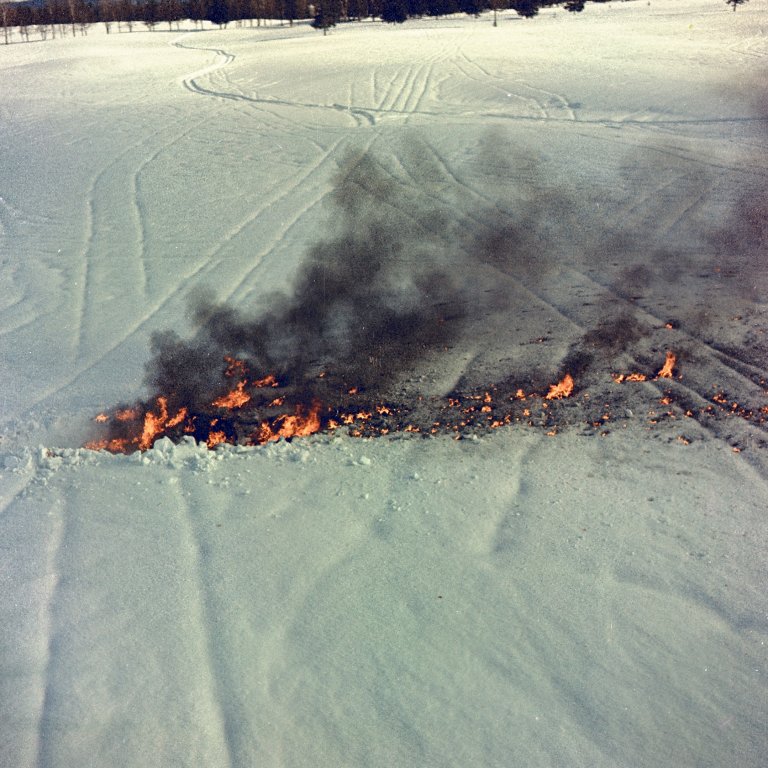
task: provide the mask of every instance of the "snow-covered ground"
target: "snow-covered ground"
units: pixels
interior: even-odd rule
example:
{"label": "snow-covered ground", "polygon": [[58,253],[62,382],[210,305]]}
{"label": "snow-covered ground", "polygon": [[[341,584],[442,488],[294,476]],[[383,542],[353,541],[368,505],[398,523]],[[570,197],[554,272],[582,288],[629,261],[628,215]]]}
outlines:
{"label": "snow-covered ground", "polygon": [[[600,766],[762,766],[768,753],[768,474],[765,443],[768,168],[768,1],[752,0],[735,13],[719,0],[654,0],[589,6],[582,15],[550,10],[529,21],[505,12],[497,28],[485,17],[338,26],[326,37],[305,26],[109,34],[0,46],[0,366],[0,766]],[[461,335],[413,364],[395,384],[407,396],[508,381],[544,381],[573,364],[578,391],[565,425],[553,431],[522,423],[460,440],[394,435],[363,441],[340,433],[254,447],[159,443],[147,453],[121,457],[82,449],[99,411],[141,398],[152,333],[170,329],[190,335],[189,296],[204,288],[245,314],[273,306],[315,244],[389,209],[397,230],[423,229],[425,242],[451,253],[452,280],[478,301]],[[338,205],[352,158],[364,157],[372,173],[358,204]],[[679,355],[671,383],[650,380],[670,348]],[[651,375],[647,382],[616,384],[610,375],[641,369]],[[605,397],[613,410],[600,428],[591,423]],[[406,239],[402,259],[424,253]]]}

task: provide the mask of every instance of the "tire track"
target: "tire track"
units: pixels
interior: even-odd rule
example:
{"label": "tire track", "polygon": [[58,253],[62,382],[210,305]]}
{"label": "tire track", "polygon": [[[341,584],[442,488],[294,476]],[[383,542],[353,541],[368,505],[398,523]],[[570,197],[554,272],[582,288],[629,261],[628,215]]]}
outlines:
{"label": "tire track", "polygon": [[209,711],[225,751],[226,764],[231,767],[249,764],[243,758],[247,753],[241,742],[243,738],[243,724],[248,720],[237,706],[233,693],[234,681],[231,677],[226,659],[226,651],[221,646],[214,630],[222,623],[215,595],[215,588],[205,567],[210,547],[201,531],[198,522],[199,515],[188,500],[196,497],[192,492],[186,493],[183,484],[176,493],[179,520],[187,545],[186,549],[191,553],[188,568],[194,588],[190,592],[198,597],[192,607],[191,619],[203,646],[205,665],[208,673],[206,677],[210,707]]}
{"label": "tire track", "polygon": [[45,670],[43,676],[43,692],[37,730],[36,758],[35,765],[39,768],[47,768],[56,764],[56,757],[51,738],[56,729],[56,719],[55,714],[57,693],[56,684],[57,649],[59,632],[59,622],[57,618],[57,607],[62,601],[61,577],[62,569],[61,559],[67,537],[68,525],[68,516],[66,512],[66,502],[59,500],[49,516],[52,542],[46,557],[46,574],[52,577],[48,587],[44,625],[41,629],[46,639],[46,652]]}
{"label": "tire track", "polygon": [[244,274],[236,282],[223,296],[223,300],[239,304],[253,289],[244,289],[245,284],[253,281],[254,276],[263,268],[264,259],[270,255],[278,243],[285,240],[290,233],[308,212],[323,202],[330,193],[326,190],[322,190],[310,199],[303,208],[291,216],[288,220],[284,221],[279,229],[274,230],[271,239],[266,241],[262,249],[255,253],[253,266]]}
{"label": "tire track", "polygon": [[751,62],[755,60],[762,63],[768,56],[768,47],[765,38],[752,37],[728,46],[728,51]]}
{"label": "tire track", "polygon": [[396,106],[402,97],[403,92],[415,66],[417,66],[412,64],[406,68],[400,68],[397,72],[396,76],[388,79],[387,86],[384,94],[375,107],[374,111],[381,113],[388,113],[396,111]]}
{"label": "tire track", "polygon": [[397,112],[412,114],[415,105],[417,88],[423,94],[429,69],[429,65],[423,64],[411,69],[408,79],[399,95],[398,106]]}
{"label": "tire track", "polygon": [[[623,222],[622,229],[629,232],[639,231],[643,226],[651,228],[654,238],[658,241],[668,236],[708,199],[712,189],[712,183],[694,177],[692,180],[690,174],[676,173],[672,178],[663,181],[635,197],[626,205],[620,205],[611,217]],[[690,182],[687,188],[696,188],[696,193],[682,198],[677,193],[684,181]]]}
{"label": "tire track", "polygon": [[[309,211],[321,203],[330,194],[331,190],[324,186],[320,186],[319,190],[302,208],[295,211],[290,216],[258,253],[256,262],[223,297],[227,300],[236,302],[243,299],[248,292],[242,289],[262,267],[264,258],[271,253],[277,244],[285,239],[288,234]],[[309,169],[288,189],[281,195],[280,199],[285,198],[295,190],[304,185],[308,179],[318,174],[321,168],[334,161],[340,147],[346,140],[342,137],[337,139]],[[356,151],[367,152],[378,138],[372,133],[361,149],[356,144]],[[257,219],[262,211],[258,211],[249,219],[249,223]],[[263,208],[270,207],[276,203],[273,202]]]}
{"label": "tire track", "polygon": [[[522,104],[532,106],[535,111],[539,111],[539,115],[520,116],[521,119],[547,119],[548,115],[541,107],[540,103],[534,99],[520,94],[511,92],[507,81],[497,75],[493,75],[461,51],[460,57],[453,62],[455,67],[466,79],[498,92],[506,99],[514,98]],[[470,74],[470,68],[475,68],[481,72],[480,76]]]}
{"label": "tire track", "polygon": [[[595,327],[594,305],[603,306],[607,297],[649,329],[651,347],[685,353],[682,377],[645,382],[655,388],[660,399],[667,390],[674,394],[674,401],[682,408],[694,411],[697,421],[715,437],[728,440],[730,431],[754,435],[762,435],[757,442],[767,442],[768,420],[758,413],[768,407],[768,371],[752,363],[745,364],[712,345],[687,328],[667,329],[668,321],[571,266],[565,266],[571,278],[568,282],[569,295],[578,291],[590,300],[583,302],[569,302],[567,297],[552,295],[552,288],[540,296],[585,332]],[[648,360],[648,353],[629,350],[625,353],[629,364],[643,368],[662,363],[661,359]],[[707,414],[715,414],[730,419],[722,424],[708,421]],[[738,422],[732,420],[734,416],[739,417]]]}
{"label": "tire track", "polygon": [[[542,94],[548,98],[547,104],[551,107],[556,105],[558,110],[561,110],[566,113],[566,117],[558,119],[573,122],[578,122],[576,114],[569,102],[563,95],[533,86],[521,80],[516,80],[515,82],[530,91]],[[534,96],[533,101],[538,104],[540,109],[547,119],[551,119],[550,109],[542,102]]]}
{"label": "tire track", "polygon": [[[375,126],[377,115],[423,116],[443,121],[449,117],[464,117],[466,109],[421,110],[417,104],[409,106],[413,97],[414,83],[418,81],[420,72],[428,70],[428,65],[412,65],[400,69],[395,78],[389,78],[384,96],[380,98],[376,106],[363,108],[335,103],[327,104],[286,99],[259,97],[207,88],[197,82],[196,77],[214,72],[227,65],[234,59],[234,55],[217,48],[197,48],[177,44],[182,49],[212,51],[225,60],[186,78],[181,82],[186,89],[199,95],[234,101],[245,102],[264,107],[275,106],[317,110],[328,110],[348,114],[356,126],[364,125]],[[541,122],[592,125],[612,127],[627,125],[650,126],[708,125],[729,124],[743,122],[768,122],[768,117],[736,117],[688,119],[672,118],[649,121],[608,118],[583,119],[578,117],[574,109],[563,95],[536,88],[522,81],[517,82],[525,88],[543,93],[558,104],[558,109],[567,111],[565,117],[552,115],[537,98],[513,94],[518,98],[534,105],[540,115],[512,115],[507,112],[478,112],[472,109],[471,114],[476,117],[526,122]],[[465,76],[496,89],[508,97],[510,89],[490,84],[482,78],[472,78],[460,64],[454,62]],[[374,91],[379,89],[376,72],[373,77]],[[430,90],[425,83],[423,96]],[[421,80],[430,80],[426,75],[422,75]]]}
{"label": "tire track", "polygon": [[413,105],[410,110],[415,115],[419,115],[423,108],[422,106],[428,95],[434,94],[436,95],[439,89],[439,83],[436,83],[435,72],[438,65],[443,63],[451,58],[455,55],[455,49],[449,49],[445,47],[432,57],[426,66],[425,71],[419,86],[419,93],[413,100]]}
{"label": "tire track", "polygon": [[[0,500],[0,520],[3,524],[2,559],[0,563],[0,607],[4,624],[3,668],[6,674],[1,687],[6,699],[5,716],[4,740],[0,762],[5,765],[43,765],[45,727],[50,720],[50,705],[53,692],[53,674],[57,633],[57,609],[60,593],[60,571],[58,567],[62,548],[65,517],[61,500],[45,498],[45,504],[41,503],[39,493],[41,485],[40,469],[34,456],[26,451],[19,459],[20,466],[12,473],[3,471],[3,496]],[[20,729],[9,735],[11,723]],[[22,752],[28,759],[22,761]]]}
{"label": "tire track", "polygon": [[216,90],[202,86],[196,81],[200,77],[214,73],[229,65],[237,57],[221,49],[201,47],[185,46],[179,42],[171,43],[177,47],[189,50],[209,51],[214,53],[223,60],[182,79],[183,87],[195,94],[208,97],[237,102],[243,102],[259,106],[276,106],[315,110],[332,111],[348,115],[356,126],[367,125],[371,126],[375,125],[375,120],[368,110],[336,103],[326,104],[290,100],[275,98],[257,97],[244,94],[240,88],[235,89],[230,80],[225,77],[225,82],[239,92]]}
{"label": "tire track", "polygon": [[[374,114],[398,114],[407,117],[430,113],[422,111],[422,105],[428,94],[434,92],[434,75],[436,66],[445,61],[453,54],[448,48],[444,48],[434,54],[425,62],[408,66],[399,70],[397,80],[389,78],[387,84],[387,89],[384,95],[371,110]],[[374,95],[379,89],[377,73],[375,69],[372,74],[372,88]]]}
{"label": "tire track", "polygon": [[[762,375],[768,377],[768,373],[757,365],[750,363],[746,363],[720,348],[706,341],[702,336],[697,334],[692,330],[686,330],[678,328],[675,335],[681,343],[692,342],[703,347],[726,368],[739,376],[743,384],[756,385],[755,376]],[[649,325],[664,327],[668,321],[668,317],[662,317],[654,313],[646,307],[639,306],[637,302],[616,290],[609,285],[597,280],[590,275],[572,266],[567,267],[576,282],[582,281],[583,284],[592,286],[596,292],[606,295],[629,311],[636,313]]]}
{"label": "tire track", "polygon": [[[230,230],[216,247],[205,255],[206,272],[216,271],[222,260],[215,257],[235,239],[241,237],[245,231],[257,221],[266,210],[275,206],[306,184],[307,180],[317,175],[324,166],[333,161],[336,151],[343,142],[344,138],[339,138],[328,148],[309,166],[302,169],[301,174],[291,179],[290,183],[283,186],[278,194],[266,199],[243,220]],[[324,189],[315,195],[300,209],[292,211],[291,215],[273,235],[271,239],[255,256],[255,263],[243,274],[225,296],[229,300],[249,278],[260,268],[261,262],[309,210],[320,202],[328,193],[328,189]]]}
{"label": "tire track", "polygon": [[183,44],[183,41],[194,33],[185,33],[182,37],[170,42],[169,45],[183,50],[202,51],[213,53],[219,60],[208,66],[183,77],[181,82],[185,88],[193,92],[198,92],[198,86],[195,79],[211,74],[228,65],[235,60],[236,56],[222,49],[202,46],[188,46]]}
{"label": "tire track", "polygon": [[[375,126],[375,118],[371,113],[379,110],[364,109],[336,103],[324,104],[284,99],[248,96],[213,90],[200,87],[188,89],[199,95],[237,102],[243,102],[262,107],[286,107],[311,110],[317,110],[334,112],[349,116],[355,127],[366,125]],[[288,120],[264,108],[264,111],[280,119]]]}

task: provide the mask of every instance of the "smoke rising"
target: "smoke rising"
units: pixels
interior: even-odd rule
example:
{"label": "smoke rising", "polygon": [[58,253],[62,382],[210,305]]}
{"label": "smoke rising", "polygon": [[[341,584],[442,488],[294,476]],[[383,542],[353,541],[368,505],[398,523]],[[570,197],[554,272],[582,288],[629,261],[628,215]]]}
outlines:
{"label": "smoke rising", "polygon": [[[694,216],[660,230],[658,218],[627,218],[620,201],[596,187],[569,192],[547,179],[533,156],[516,153],[495,133],[480,141],[477,166],[486,183],[487,196],[474,195],[430,161],[414,140],[404,152],[407,182],[395,177],[372,152],[347,155],[334,180],[327,232],[308,248],[289,292],[272,296],[262,311],[235,307],[202,290],[189,299],[195,334],[187,340],[170,330],[154,334],[146,381],[152,392],[164,394],[193,409],[203,409],[233,385],[227,377],[228,356],[245,361],[254,377],[272,373],[295,400],[325,400],[353,388],[379,398],[397,389],[423,362],[460,346],[468,337],[488,351],[483,359],[507,357],[506,370],[487,370],[479,363],[460,378],[469,387],[520,376],[529,381],[534,368],[544,382],[569,365],[586,374],[593,361],[603,367],[622,354],[637,348],[669,319],[697,332],[702,308],[682,291],[694,279],[705,288],[714,286],[706,306],[711,315],[718,312],[720,286],[730,284],[753,301],[764,287],[765,253],[764,198],[738,199],[727,219],[696,229],[702,222]],[[628,200],[632,201],[638,183],[663,189],[669,200],[650,198],[649,217],[683,199],[707,199],[711,182],[699,167],[666,169],[667,178],[633,177]],[[563,336],[549,361],[525,354],[526,337]],[[577,281],[594,274],[591,301],[578,302],[580,288],[565,294],[556,287],[570,282],[563,271],[573,267]],[[575,325],[546,332],[553,310]]]}
{"label": "smoke rising", "polygon": [[[549,428],[570,408],[591,427],[603,424],[610,409],[639,413],[636,388],[617,389],[612,374],[643,374],[642,380],[655,380],[668,352],[687,368],[682,392],[689,413],[711,414],[693,401],[709,398],[712,380],[733,380],[733,366],[743,363],[757,386],[743,394],[762,396],[763,378],[750,367],[768,357],[760,316],[768,271],[764,178],[742,188],[732,177],[714,181],[683,153],[673,165],[666,147],[658,154],[665,164],[627,162],[627,176],[605,174],[605,186],[569,174],[560,157],[548,161],[530,147],[513,147],[497,132],[490,132],[468,153],[466,166],[449,166],[432,147],[412,136],[398,154],[380,157],[370,151],[346,156],[333,182],[326,225],[302,257],[289,291],[264,297],[256,309],[218,300],[212,291],[200,290],[188,299],[194,331],[188,339],[171,330],[154,333],[146,376],[149,398],[99,419],[108,437],[93,442],[120,451],[148,447],[154,438],[145,436],[146,425],[160,425],[152,434],[189,434],[207,443],[276,440],[289,418],[316,419],[312,430],[332,428],[353,413],[372,411],[374,420],[350,428],[353,434],[381,434],[413,427],[427,435],[439,424],[458,431],[524,419]],[[546,404],[536,418],[519,393],[541,398],[566,375],[575,380],[575,400]],[[717,372],[697,376],[689,364]],[[711,342],[708,329],[718,329],[719,341]],[[375,407],[387,403],[385,415]]]}
{"label": "smoke rising", "polygon": [[310,247],[294,281],[292,293],[274,296],[265,310],[256,314],[218,302],[212,294],[199,293],[190,300],[196,335],[185,341],[173,332],[157,333],[152,340],[153,357],[148,366],[147,383],[155,392],[172,393],[180,401],[195,408],[204,406],[227,385],[225,355],[243,359],[254,373],[270,373],[309,400],[323,396],[324,390],[353,387],[378,392],[397,381],[420,359],[451,344],[462,335],[468,316],[484,312],[491,295],[476,274],[488,249],[468,249],[462,227],[467,222],[445,204],[437,205],[426,196],[404,199],[402,187],[386,174],[370,154],[348,156],[337,176],[332,197],[331,234]]}

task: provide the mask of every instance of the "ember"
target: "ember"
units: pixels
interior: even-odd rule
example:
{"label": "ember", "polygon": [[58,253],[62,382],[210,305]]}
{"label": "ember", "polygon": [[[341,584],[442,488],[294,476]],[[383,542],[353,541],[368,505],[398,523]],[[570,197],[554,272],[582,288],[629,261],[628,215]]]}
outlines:
{"label": "ember", "polygon": [[[664,378],[673,378],[674,370],[677,360],[676,354],[671,351],[667,351],[665,361],[663,366],[653,378],[657,379]],[[642,373],[634,372],[629,374],[612,374],[612,378],[616,383],[631,382],[643,382],[649,379],[648,375]]]}

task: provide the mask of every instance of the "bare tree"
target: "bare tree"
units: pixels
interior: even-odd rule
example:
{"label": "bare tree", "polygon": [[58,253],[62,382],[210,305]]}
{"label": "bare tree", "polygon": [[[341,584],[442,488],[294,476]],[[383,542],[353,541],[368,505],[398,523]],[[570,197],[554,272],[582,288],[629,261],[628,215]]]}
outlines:
{"label": "bare tree", "polygon": [[112,25],[115,20],[115,6],[113,0],[97,0],[96,9],[99,21],[103,23],[107,34],[110,33]]}
{"label": "bare tree", "polygon": [[7,46],[9,44],[12,34],[12,28],[14,25],[14,9],[7,3],[0,3],[0,20],[3,26],[4,42]]}
{"label": "bare tree", "polygon": [[180,0],[160,0],[160,9],[159,7],[160,18],[168,23],[169,27],[169,31],[172,31],[174,23],[178,31],[180,22],[184,15],[184,9]]}
{"label": "bare tree", "polygon": [[132,0],[119,0],[119,5],[117,11],[118,28],[121,29],[121,25],[125,26],[129,32],[133,31],[134,24],[136,23],[136,10]]}
{"label": "bare tree", "polygon": [[15,24],[21,37],[27,42],[29,42],[29,28],[33,20],[33,10],[30,6],[25,4],[23,5],[19,4],[15,10]]}
{"label": "bare tree", "polygon": [[70,20],[72,31],[73,38],[76,33],[76,24],[79,20],[78,9],[76,0],[68,0],[68,5]]}

